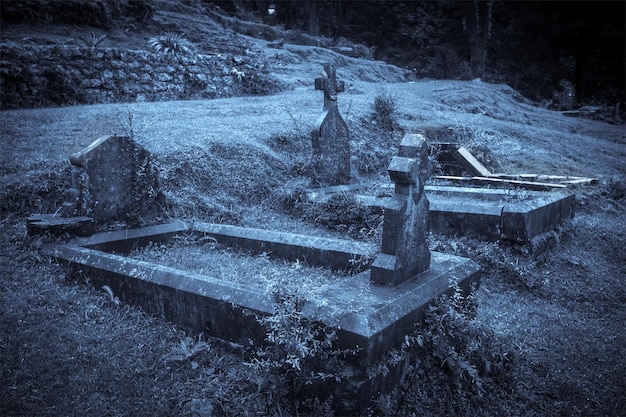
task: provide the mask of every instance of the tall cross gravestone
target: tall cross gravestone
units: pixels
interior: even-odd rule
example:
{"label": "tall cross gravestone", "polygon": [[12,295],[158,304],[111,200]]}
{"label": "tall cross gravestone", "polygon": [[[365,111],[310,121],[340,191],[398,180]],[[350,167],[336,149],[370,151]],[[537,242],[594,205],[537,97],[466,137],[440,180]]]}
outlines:
{"label": "tall cross gravestone", "polygon": [[424,136],[417,134],[406,134],[401,143],[398,156],[393,158],[388,168],[388,172],[395,185],[394,195],[389,203],[385,205],[381,253],[374,261],[371,268],[371,283],[386,285],[397,285],[416,276],[430,267],[431,256],[426,239],[428,231],[427,226],[429,203],[424,192],[424,185],[430,174],[430,166],[428,156],[428,149]]}
{"label": "tall cross gravestone", "polygon": [[348,183],[350,179],[350,149],[348,128],[338,111],[337,102],[337,94],[344,91],[345,83],[336,81],[336,72],[332,64],[327,63],[323,65],[323,77],[315,79],[315,89],[324,91],[324,99],[323,112],[317,122],[312,134],[313,156],[313,179],[316,184],[322,186],[330,186]]}

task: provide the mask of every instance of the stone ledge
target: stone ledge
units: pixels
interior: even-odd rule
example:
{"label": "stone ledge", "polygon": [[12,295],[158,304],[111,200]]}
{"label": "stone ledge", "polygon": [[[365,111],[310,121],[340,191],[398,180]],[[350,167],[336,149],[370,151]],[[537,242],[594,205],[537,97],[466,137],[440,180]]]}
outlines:
{"label": "stone ledge", "polygon": [[293,260],[301,260],[312,266],[326,266],[332,269],[344,271],[351,270],[358,272],[368,267],[376,250],[374,246],[361,242],[303,235],[285,232],[280,232],[261,229],[247,228],[227,225],[200,223],[193,226],[193,233],[203,236],[210,236],[214,238],[220,243],[248,250],[258,254],[265,252],[272,256]]}
{"label": "stone ledge", "polygon": [[[43,255],[54,257],[71,268],[89,276],[93,286],[100,287],[106,285],[124,302],[142,307],[147,313],[163,317],[185,328],[242,344],[250,337],[263,337],[263,330],[250,311],[259,314],[271,314],[273,305],[270,294],[207,276],[70,244],[43,244],[40,250]],[[416,323],[420,321],[427,305],[436,297],[458,285],[467,290],[470,284],[479,280],[479,266],[469,259],[433,252],[431,268],[412,279],[396,286],[371,285],[369,270],[345,279],[322,290],[315,300],[306,300],[302,311],[306,316],[329,325],[339,327],[337,346],[341,348],[362,348],[356,360],[363,365],[370,364],[381,358],[388,350],[398,346]]]}
{"label": "stone ledge", "polygon": [[77,245],[106,252],[128,253],[133,249],[144,245],[151,241],[162,242],[166,242],[170,240],[177,234],[189,231],[189,226],[180,220],[168,223],[144,227],[140,228],[98,233],[88,237],[77,237],[72,242]]}
{"label": "stone ledge", "polygon": [[94,232],[95,223],[93,217],[63,217],[53,214],[33,214],[27,218],[27,231],[29,235],[42,234],[48,232],[54,235],[68,233],[80,236],[91,236]]}

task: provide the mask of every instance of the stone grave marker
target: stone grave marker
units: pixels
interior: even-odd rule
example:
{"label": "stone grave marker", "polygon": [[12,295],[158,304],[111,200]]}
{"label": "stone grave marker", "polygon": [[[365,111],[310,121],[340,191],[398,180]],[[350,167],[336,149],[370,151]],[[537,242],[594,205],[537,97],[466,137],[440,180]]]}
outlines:
{"label": "stone grave marker", "polygon": [[78,194],[77,211],[83,216],[93,217],[96,222],[102,223],[112,220],[124,220],[137,221],[150,213],[158,211],[159,205],[163,205],[164,197],[158,190],[158,175],[150,153],[127,136],[106,136],[98,139],[82,150],[70,156],[72,167],[73,185]]}
{"label": "stone grave marker", "polygon": [[337,94],[345,90],[345,83],[337,81],[335,68],[331,63],[323,64],[324,69],[322,78],[315,79],[315,88],[324,92],[324,99],[323,112],[319,118],[312,133],[313,157],[313,181],[320,186],[330,186],[348,183],[350,179],[350,148],[348,127],[339,113],[337,106]]}
{"label": "stone grave marker", "polygon": [[381,253],[372,264],[371,273],[371,283],[385,285],[397,285],[414,277],[420,273],[426,271],[430,266],[431,255],[426,241],[428,230],[427,223],[429,207],[429,203],[424,191],[424,185],[430,175],[430,166],[428,156],[428,147],[422,134],[406,134],[400,145],[398,156],[393,158],[388,168],[388,172],[395,185],[394,195],[384,208],[383,235]]}

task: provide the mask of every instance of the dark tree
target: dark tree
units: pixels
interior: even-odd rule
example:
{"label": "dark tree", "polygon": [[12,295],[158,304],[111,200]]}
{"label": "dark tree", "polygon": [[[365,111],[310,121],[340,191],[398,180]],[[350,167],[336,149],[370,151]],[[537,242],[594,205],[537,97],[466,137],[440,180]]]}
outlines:
{"label": "dark tree", "polygon": [[473,78],[484,78],[487,59],[487,41],[491,34],[493,1],[489,0],[475,0],[464,3],[465,14],[464,21],[464,27],[468,36],[470,56],[470,63],[471,73]]}

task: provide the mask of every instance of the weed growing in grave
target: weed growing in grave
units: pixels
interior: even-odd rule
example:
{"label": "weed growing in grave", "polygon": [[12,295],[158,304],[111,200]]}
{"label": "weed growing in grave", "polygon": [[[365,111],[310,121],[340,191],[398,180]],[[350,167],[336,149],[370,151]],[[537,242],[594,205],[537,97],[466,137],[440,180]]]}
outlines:
{"label": "weed growing in grave", "polygon": [[292,215],[313,224],[322,226],[330,230],[345,234],[357,239],[375,239],[380,235],[382,228],[382,215],[374,213],[368,208],[359,203],[352,194],[335,194],[325,202],[309,202],[306,195],[306,191],[298,188],[282,198],[281,202],[283,209]]}
{"label": "weed growing in grave", "polygon": [[[246,363],[253,371],[249,378],[257,387],[258,392],[264,396],[268,415],[280,415],[284,412],[296,415],[302,412],[309,412],[315,415],[333,415],[330,406],[332,399],[328,392],[321,391],[323,383],[332,381],[339,383],[349,375],[344,360],[348,355],[355,355],[357,350],[338,350],[333,348],[333,342],[337,339],[336,328],[312,321],[304,316],[301,310],[303,303],[299,295],[282,291],[278,282],[271,291],[274,302],[272,315],[257,317],[257,321],[265,328],[265,341],[260,347],[252,346],[247,355],[249,359]],[[319,395],[307,395],[304,391],[306,386],[315,387]],[[310,387],[307,392],[313,392]]]}
{"label": "weed growing in grave", "polygon": [[151,49],[158,53],[161,53],[165,55],[171,54],[175,56],[188,55],[192,54],[191,43],[182,34],[178,34],[171,32],[169,32],[164,35],[157,37],[153,37],[149,39],[148,43]]}
{"label": "weed growing in grave", "polygon": [[[513,358],[503,347],[495,343],[495,337],[484,330],[476,328],[472,323],[477,307],[472,294],[464,295],[461,289],[457,287],[451,296],[442,296],[426,310],[424,323],[418,326],[413,334],[405,336],[405,341],[400,348],[389,353],[386,359],[370,371],[374,373],[386,373],[398,366],[403,366],[403,381],[400,388],[387,395],[381,396],[377,402],[377,411],[385,415],[471,415],[479,412],[483,401],[489,401],[486,393],[500,385],[506,385]],[[438,401],[439,398],[457,398],[456,402]],[[442,388],[448,391],[442,393]]]}

